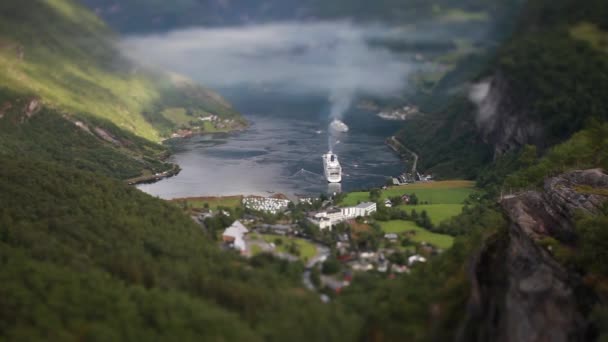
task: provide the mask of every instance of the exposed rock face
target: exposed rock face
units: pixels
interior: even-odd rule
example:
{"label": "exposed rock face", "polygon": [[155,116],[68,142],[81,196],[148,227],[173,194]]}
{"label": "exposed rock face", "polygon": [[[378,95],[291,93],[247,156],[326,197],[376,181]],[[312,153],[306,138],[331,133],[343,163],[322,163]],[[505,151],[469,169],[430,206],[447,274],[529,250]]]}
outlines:
{"label": "exposed rock face", "polygon": [[0,119],[4,118],[6,112],[12,108],[12,103],[8,102],[6,102],[1,106],[0,107]]}
{"label": "exposed rock face", "polygon": [[608,188],[608,176],[598,169],[592,169],[583,171],[576,171],[545,180],[543,192],[528,191],[513,198],[503,200],[502,204],[510,219],[531,238],[537,238],[542,235],[549,235],[562,241],[569,242],[573,240],[576,234],[571,221],[578,211],[584,214],[598,214],[601,206],[608,198],[597,193],[593,193],[583,190],[587,188],[594,189]]}
{"label": "exposed rock face", "polygon": [[509,341],[585,341],[586,323],[574,295],[574,290],[579,282],[576,276],[571,274],[554,259],[550,252],[536,243],[538,239],[549,236],[567,243],[572,242],[576,236],[573,222],[575,214],[580,211],[591,214],[597,213],[601,205],[608,200],[601,189],[608,190],[608,175],[597,169],[567,173],[545,181],[543,192],[529,191],[500,202],[511,222],[508,232],[502,237],[490,242],[472,263],[472,292],[468,316],[466,320],[461,340],[469,339],[473,335],[478,340]]}
{"label": "exposed rock face", "polygon": [[493,77],[474,86],[471,91],[470,98],[478,107],[476,121],[480,134],[485,142],[493,145],[495,149],[495,155],[500,155],[527,144],[542,145],[544,134],[542,126],[530,119],[526,109],[521,106],[521,101],[511,98],[510,84],[501,73],[497,72]]}
{"label": "exposed rock face", "polygon": [[121,144],[117,139],[105,130],[101,128],[95,126],[94,130],[95,134],[104,140],[115,145],[120,146]]}
{"label": "exposed rock face", "polygon": [[24,109],[24,113],[27,118],[30,118],[38,112],[41,108],[41,101],[37,99],[33,99],[29,101],[28,101]]}

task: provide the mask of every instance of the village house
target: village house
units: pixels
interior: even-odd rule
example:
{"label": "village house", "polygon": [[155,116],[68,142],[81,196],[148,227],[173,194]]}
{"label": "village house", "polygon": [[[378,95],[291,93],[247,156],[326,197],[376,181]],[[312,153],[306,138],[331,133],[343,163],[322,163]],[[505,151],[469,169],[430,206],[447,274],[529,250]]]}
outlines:
{"label": "village house", "polygon": [[394,233],[388,233],[384,235],[384,237],[385,239],[393,241],[398,240],[398,235]]}
{"label": "village house", "polygon": [[392,264],[391,269],[392,272],[399,273],[409,273],[410,271],[408,267],[404,265],[402,265]]}
{"label": "village house", "polygon": [[408,265],[412,265],[415,263],[419,262],[423,263],[426,262],[426,258],[422,257],[424,256],[417,255],[413,255],[408,258]]}
{"label": "village house", "polygon": [[226,228],[222,235],[223,242],[242,253],[246,252],[246,244],[244,238],[249,231],[241,222],[235,221],[230,227]]}

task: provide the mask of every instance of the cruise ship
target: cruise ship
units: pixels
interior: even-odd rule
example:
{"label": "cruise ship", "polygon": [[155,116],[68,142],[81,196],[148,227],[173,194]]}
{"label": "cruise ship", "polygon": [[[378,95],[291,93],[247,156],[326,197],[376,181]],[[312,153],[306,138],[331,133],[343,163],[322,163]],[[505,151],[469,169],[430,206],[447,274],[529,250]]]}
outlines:
{"label": "cruise ship", "polygon": [[331,151],[327,152],[329,153],[323,155],[324,173],[326,178],[329,183],[340,183],[342,179],[342,171],[341,166],[336,155]]}

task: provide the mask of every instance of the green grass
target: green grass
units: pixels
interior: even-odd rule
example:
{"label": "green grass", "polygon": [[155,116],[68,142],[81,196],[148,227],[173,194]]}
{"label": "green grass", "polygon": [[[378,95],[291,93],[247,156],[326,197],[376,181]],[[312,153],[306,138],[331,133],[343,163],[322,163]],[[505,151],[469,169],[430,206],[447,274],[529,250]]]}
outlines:
{"label": "green grass", "polygon": [[380,222],[380,226],[385,233],[397,233],[397,234],[412,230],[419,228],[414,222],[411,221],[393,220],[392,221]]}
{"label": "green grass", "polygon": [[608,53],[608,32],[602,30],[596,25],[588,22],[584,22],[573,26],[570,30],[570,35],[576,39],[584,41],[590,44],[595,48],[604,52]]}
{"label": "green grass", "polygon": [[187,114],[187,110],[184,108],[179,107],[175,108],[168,108],[163,111],[162,114],[166,119],[174,123],[179,126],[189,126],[191,122],[196,121],[196,117]]}
{"label": "green grass", "polygon": [[347,194],[340,204],[340,206],[346,207],[349,206],[354,206],[361,202],[369,201],[369,192],[352,192]]}
{"label": "green grass", "polygon": [[263,251],[261,247],[258,245],[252,245],[251,248],[251,255],[254,256],[259,254]]}
{"label": "green grass", "polygon": [[[383,200],[387,198],[415,193],[421,202],[427,202],[430,204],[462,204],[469,195],[476,192],[473,182],[469,181],[455,180],[450,181],[442,181],[407,185],[391,187],[387,190],[383,190],[381,197]],[[369,201],[369,192],[350,192],[339,205],[344,206],[352,206],[365,201]]]}
{"label": "green grass", "polygon": [[416,242],[424,242],[429,243],[437,247],[444,249],[450,248],[453,244],[454,238],[448,235],[434,233],[419,227],[413,222],[409,221],[393,220],[394,221],[380,222],[380,226],[385,233],[402,233],[415,231],[415,235],[413,235],[411,239]]}
{"label": "green grass", "polygon": [[276,251],[282,253],[289,253],[287,250],[286,245],[291,242],[295,242],[299,246],[300,250],[300,254],[299,258],[303,261],[309,260],[317,254],[316,246],[310,242],[304,239],[288,237],[275,235],[263,234],[257,235],[251,235],[252,238],[258,237],[269,243],[275,243],[276,239],[280,239],[284,242],[280,245],[276,245]]}
{"label": "green grass", "polygon": [[433,225],[438,225],[438,224],[460,214],[462,210],[463,206],[462,204],[436,204],[432,205],[419,205],[415,206],[403,205],[397,207],[404,210],[409,214],[412,210],[416,210],[419,215],[423,210],[426,211],[430,218]]}
{"label": "green grass", "polygon": [[472,193],[476,192],[473,182],[467,181],[441,181],[439,182],[419,183],[415,184],[392,187],[382,192],[382,199],[409,194],[416,194],[420,202],[427,202],[430,204],[462,204]]}

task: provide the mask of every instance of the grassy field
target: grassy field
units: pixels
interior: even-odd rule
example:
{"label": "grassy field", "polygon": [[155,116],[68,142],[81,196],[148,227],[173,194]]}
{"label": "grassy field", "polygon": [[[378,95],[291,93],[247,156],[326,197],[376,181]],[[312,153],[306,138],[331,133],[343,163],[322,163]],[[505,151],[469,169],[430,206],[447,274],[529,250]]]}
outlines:
{"label": "grassy field", "polygon": [[590,44],[595,48],[602,51],[608,53],[608,32],[601,30],[597,25],[590,23],[584,22],[570,28],[570,34],[573,38],[588,42]]}
{"label": "grassy field", "polygon": [[210,209],[216,209],[220,207],[236,208],[241,206],[242,196],[228,196],[226,197],[197,197],[189,198],[175,199],[170,202],[173,202],[179,204],[186,202],[191,208],[196,209],[203,209],[207,203]]}
{"label": "grassy field", "polygon": [[254,256],[259,254],[263,251],[261,247],[257,245],[253,245],[251,248],[251,255]]}
{"label": "grassy field", "polygon": [[462,204],[435,204],[431,205],[420,205],[414,206],[402,205],[397,208],[404,209],[407,213],[411,213],[412,210],[416,210],[419,215],[423,210],[426,211],[430,218],[432,223],[436,225],[457,215],[461,213],[463,206]]}
{"label": "grassy field", "polygon": [[392,187],[382,192],[382,199],[398,196],[401,196],[405,194],[411,194],[415,193],[421,202],[427,202],[430,204],[460,204],[473,193],[476,191],[474,187],[474,182],[456,180],[458,181],[445,181],[421,183]]}
{"label": "grassy field", "polygon": [[[316,246],[308,241],[304,239],[281,236],[276,235],[264,234],[251,234],[250,238],[254,239],[258,238],[263,240],[269,243],[275,243],[276,239],[280,239],[284,242],[281,244],[276,246],[276,251],[280,253],[285,253],[290,254],[287,250],[287,245],[291,242],[295,242],[298,246],[300,250],[300,258],[303,262],[309,260],[317,254]],[[261,252],[261,249],[252,249],[252,254],[254,255]]]}
{"label": "grassy field", "polygon": [[354,206],[361,202],[369,201],[369,192],[351,192],[346,195],[346,196],[340,204],[340,206],[346,207],[349,206]]}
{"label": "grassy field", "polygon": [[443,249],[446,249],[451,247],[453,243],[453,237],[447,235],[434,233],[419,227],[413,222],[409,221],[393,220],[394,221],[380,222],[382,230],[387,233],[401,233],[414,231],[415,233],[411,239],[416,242],[426,242]]}
{"label": "grassy field", "polygon": [[[382,192],[381,198],[384,199],[392,197],[415,193],[419,199],[419,201],[426,202],[430,204],[462,204],[464,200],[476,191],[474,187],[474,182],[458,180],[444,181],[421,183],[392,187]],[[352,192],[347,195],[340,205],[345,206],[350,206],[358,204],[360,202],[369,201],[369,192]]]}

